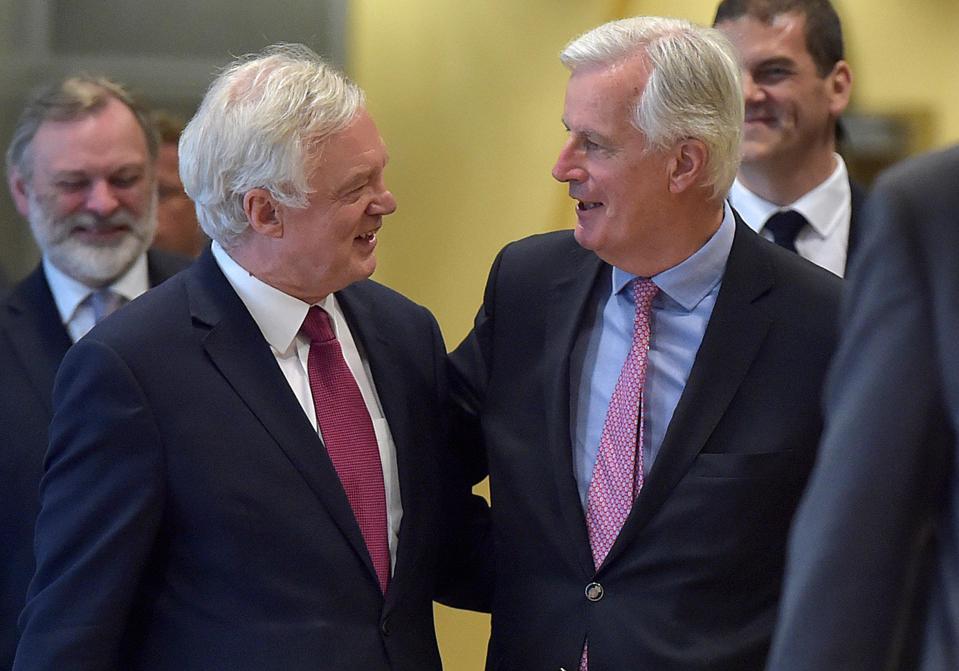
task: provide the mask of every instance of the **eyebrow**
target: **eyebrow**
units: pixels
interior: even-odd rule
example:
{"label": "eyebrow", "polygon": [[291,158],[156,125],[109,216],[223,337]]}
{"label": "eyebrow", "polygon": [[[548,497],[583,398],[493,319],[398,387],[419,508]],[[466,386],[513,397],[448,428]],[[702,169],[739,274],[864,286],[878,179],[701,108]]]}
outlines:
{"label": "eyebrow", "polygon": [[776,56],[764,59],[752,66],[754,68],[762,67],[783,66],[796,67],[797,63],[794,59],[783,56]]}
{"label": "eyebrow", "polygon": [[609,147],[613,145],[612,139],[593,129],[588,128],[582,129],[571,129],[564,119],[562,122],[567,131],[584,136],[589,140],[598,144]]}
{"label": "eyebrow", "polygon": [[[86,177],[92,174],[100,174],[96,172],[92,173],[86,170],[80,169],[63,169],[55,170],[50,174],[55,179],[75,177]],[[140,163],[127,163],[119,166],[105,174],[112,175],[123,172],[134,171],[144,171],[147,165]]]}

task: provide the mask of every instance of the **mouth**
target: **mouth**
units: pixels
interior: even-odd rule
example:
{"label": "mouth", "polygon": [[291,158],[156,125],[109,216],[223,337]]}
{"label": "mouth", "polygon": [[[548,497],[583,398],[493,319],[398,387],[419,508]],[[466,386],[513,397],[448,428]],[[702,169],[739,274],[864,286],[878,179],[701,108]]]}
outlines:
{"label": "mouth", "polygon": [[380,227],[367,232],[357,235],[354,239],[354,241],[362,243],[362,244],[371,245],[375,244],[377,239],[377,234]]}
{"label": "mouth", "polygon": [[604,206],[604,203],[600,202],[590,201],[586,201],[577,199],[577,204],[576,208],[578,212],[586,212],[598,209]]}
{"label": "mouth", "polygon": [[76,236],[88,242],[95,242],[108,243],[118,238],[125,237],[130,231],[129,227],[122,225],[95,225],[93,226],[81,225],[72,228],[72,235]]}
{"label": "mouth", "polygon": [[771,125],[775,123],[776,119],[774,115],[766,111],[757,110],[752,112],[746,112],[744,122],[748,125],[754,125],[758,124],[767,125]]}

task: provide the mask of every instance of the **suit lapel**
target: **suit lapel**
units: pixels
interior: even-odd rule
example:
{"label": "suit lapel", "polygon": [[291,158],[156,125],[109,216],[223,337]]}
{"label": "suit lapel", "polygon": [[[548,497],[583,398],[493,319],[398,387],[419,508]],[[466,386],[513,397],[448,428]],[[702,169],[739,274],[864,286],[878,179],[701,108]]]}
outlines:
{"label": "suit lapel", "polygon": [[207,250],[186,273],[185,278],[193,321],[203,346],[214,365],[229,383],[237,395],[257,418],[323,504],[336,524],[375,578],[375,572],[357,523],[343,488],[326,451],[291,390],[259,328],[220,270],[211,253]]}
{"label": "suit lapel", "polygon": [[765,243],[740,220],[737,215],[736,233],[717,300],[684,390],[679,400],[658,455],[618,539],[605,560],[608,564],[631,543],[660,507],[683,477],[726,411],[759,350],[771,323],[770,318],[756,301],[773,287],[774,277],[758,246]]}
{"label": "suit lapel", "polygon": [[38,266],[9,296],[4,307],[3,324],[16,355],[20,360],[48,413],[52,416],[52,392],[55,376],[61,360],[72,343],[61,319],[41,266]]}
{"label": "suit lapel", "polygon": [[567,531],[571,540],[565,544],[576,552],[575,561],[584,572],[591,575],[593,569],[585,518],[574,474],[572,455],[570,408],[572,401],[570,379],[570,358],[578,335],[582,328],[582,321],[593,287],[605,264],[594,254],[574,244],[565,262],[557,265],[566,271],[552,283],[550,298],[546,307],[546,327],[543,352],[550,362],[544,368],[552,373],[545,386],[546,431],[548,448],[548,462],[553,468],[553,475]]}

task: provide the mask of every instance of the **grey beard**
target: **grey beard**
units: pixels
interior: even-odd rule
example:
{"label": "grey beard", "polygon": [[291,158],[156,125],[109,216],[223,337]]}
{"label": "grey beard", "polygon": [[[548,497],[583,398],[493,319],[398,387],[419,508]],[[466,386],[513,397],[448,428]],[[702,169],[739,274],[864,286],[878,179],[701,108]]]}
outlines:
{"label": "grey beard", "polygon": [[[97,287],[108,285],[127,271],[152,242],[156,227],[156,197],[151,198],[147,211],[138,219],[125,210],[121,210],[109,217],[102,218],[90,213],[82,213],[55,219],[50,216],[43,205],[30,193],[30,226],[35,238],[43,253],[59,270],[88,286]],[[79,224],[87,228],[123,225],[130,229],[117,243],[109,245],[92,245],[70,235],[70,231]]]}

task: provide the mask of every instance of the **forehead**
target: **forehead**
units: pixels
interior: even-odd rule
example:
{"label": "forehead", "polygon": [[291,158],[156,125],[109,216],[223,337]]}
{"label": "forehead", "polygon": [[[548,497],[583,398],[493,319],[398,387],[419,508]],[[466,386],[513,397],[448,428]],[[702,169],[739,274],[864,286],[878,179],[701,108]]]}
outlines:
{"label": "forehead", "polygon": [[787,58],[798,61],[811,59],[806,43],[806,16],[798,12],[789,12],[776,15],[767,23],[749,15],[732,20],[724,21],[717,25],[718,29],[726,35],[739,53],[745,66],[773,58]]}
{"label": "forehead", "polygon": [[30,150],[34,171],[51,173],[69,171],[94,172],[108,172],[130,164],[142,165],[148,162],[148,149],[145,135],[132,112],[125,105],[112,98],[103,108],[90,115],[72,121],[46,121],[40,125],[30,145]]}

